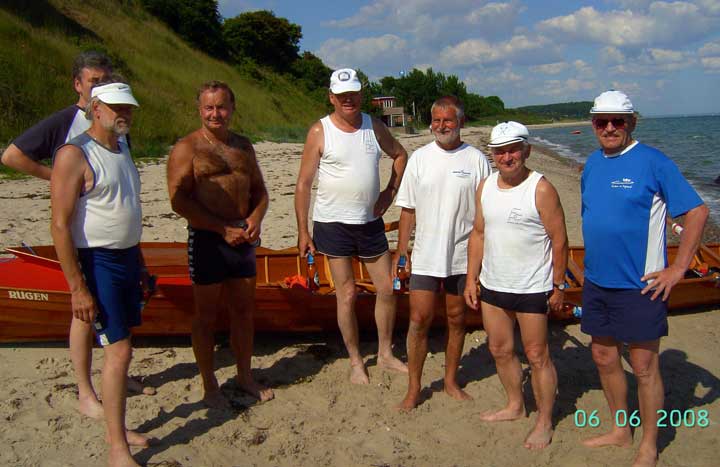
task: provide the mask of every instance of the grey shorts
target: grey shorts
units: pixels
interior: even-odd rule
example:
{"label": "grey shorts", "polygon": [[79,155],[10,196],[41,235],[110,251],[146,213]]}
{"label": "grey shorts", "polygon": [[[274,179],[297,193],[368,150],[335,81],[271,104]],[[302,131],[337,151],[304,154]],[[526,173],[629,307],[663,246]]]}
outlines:
{"label": "grey shorts", "polygon": [[447,277],[438,277],[415,274],[411,274],[409,287],[411,291],[414,290],[422,290],[434,292],[439,292],[442,288],[447,294],[462,296],[464,291],[466,282],[466,275],[464,274],[455,275]]}

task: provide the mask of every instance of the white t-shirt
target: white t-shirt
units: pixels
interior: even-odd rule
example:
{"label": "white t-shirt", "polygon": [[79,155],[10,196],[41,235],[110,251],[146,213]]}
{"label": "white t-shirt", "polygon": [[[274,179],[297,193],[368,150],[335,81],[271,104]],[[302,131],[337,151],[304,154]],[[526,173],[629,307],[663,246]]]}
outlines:
{"label": "white t-shirt", "polygon": [[363,224],[376,220],[373,210],[380,191],[379,162],[381,155],[381,150],[374,133],[372,118],[366,114],[362,114],[362,127],[351,134],[338,129],[328,115],[321,119],[324,135],[324,150],[319,163],[318,171],[319,175],[317,192],[313,212],[313,220],[319,222],[340,222],[348,224]]}
{"label": "white t-shirt", "polygon": [[396,202],[397,206],[414,209],[416,218],[415,239],[412,255],[412,273],[437,277],[445,277],[467,273],[467,243],[473,224],[475,212],[475,193],[479,183],[492,173],[487,159],[481,151],[465,143],[454,150],[446,151],[433,142],[415,151],[410,157],[403,176]]}

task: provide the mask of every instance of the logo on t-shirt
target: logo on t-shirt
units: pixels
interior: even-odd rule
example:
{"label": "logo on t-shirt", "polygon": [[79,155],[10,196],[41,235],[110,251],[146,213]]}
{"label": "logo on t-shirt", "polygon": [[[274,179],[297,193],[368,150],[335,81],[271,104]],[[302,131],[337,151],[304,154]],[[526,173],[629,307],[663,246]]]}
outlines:
{"label": "logo on t-shirt", "polygon": [[633,187],[634,181],[629,178],[623,178],[620,180],[616,180],[611,182],[611,188],[617,188],[630,189]]}
{"label": "logo on t-shirt", "polygon": [[462,170],[456,170],[452,171],[452,174],[460,178],[467,178],[471,176],[472,175],[471,172],[460,169]]}
{"label": "logo on t-shirt", "polygon": [[521,209],[517,208],[512,208],[508,216],[507,223],[518,224],[522,223],[522,218],[523,218]]}

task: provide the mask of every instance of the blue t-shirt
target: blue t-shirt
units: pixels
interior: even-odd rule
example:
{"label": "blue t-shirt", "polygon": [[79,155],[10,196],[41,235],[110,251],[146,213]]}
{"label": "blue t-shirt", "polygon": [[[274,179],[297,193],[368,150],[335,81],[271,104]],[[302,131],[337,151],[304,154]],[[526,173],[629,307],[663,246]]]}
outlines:
{"label": "blue t-shirt", "polygon": [[702,200],[682,175],[675,164],[660,151],[637,142],[620,155],[612,157],[606,157],[601,149],[593,152],[589,157],[581,178],[583,232],[585,247],[585,278],[602,287],[629,289],[645,288],[646,284],[639,279],[647,273],[658,271],[667,267],[665,228],[666,216],[677,217],[702,204]]}

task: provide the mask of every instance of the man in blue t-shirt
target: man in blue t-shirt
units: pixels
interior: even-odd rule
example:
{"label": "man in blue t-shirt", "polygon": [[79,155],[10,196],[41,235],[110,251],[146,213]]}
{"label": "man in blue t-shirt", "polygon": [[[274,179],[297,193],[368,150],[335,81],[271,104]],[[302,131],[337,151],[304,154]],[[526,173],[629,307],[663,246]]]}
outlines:
{"label": "man in blue t-shirt", "polygon": [[[589,156],[581,179],[583,232],[585,244],[582,331],[592,336],[592,355],[598,369],[602,386],[613,416],[622,410],[628,417],[627,384],[621,361],[622,344],[628,342],[631,366],[637,379],[643,435],[634,465],[657,465],[657,411],[663,408],[664,391],[659,369],[658,353],[660,338],[668,333],[667,300],[674,285],[682,279],[698,247],[709,210],[672,161],[660,151],[640,143],[631,137],[637,122],[632,102],[620,91],[607,91],[597,97],[591,110],[593,129],[601,147]],[[685,215],[685,227],[674,262],[669,266],[666,253],[665,224],[668,213],[672,217]],[[614,426],[608,433],[585,440],[585,446],[596,447],[610,445],[629,446],[633,443],[630,426]]]}
{"label": "man in blue t-shirt", "polygon": [[[51,168],[39,162],[52,158],[56,150],[73,138],[89,129],[92,122],[85,117],[85,108],[90,101],[92,88],[96,84],[107,79],[112,72],[112,61],[105,55],[95,51],[86,51],[77,56],[73,64],[73,86],[78,95],[78,102],[51,115],[27,130],[13,141],[4,152],[1,159],[3,164],[20,172],[50,181]],[[73,317],[71,324],[69,338],[70,354],[78,385],[79,412],[89,417],[99,419],[103,417],[103,408],[92,385],[91,374],[93,335],[93,329],[91,325]],[[129,378],[128,383],[134,392],[143,389],[136,381]],[[144,439],[129,439],[134,444],[146,444]]]}

